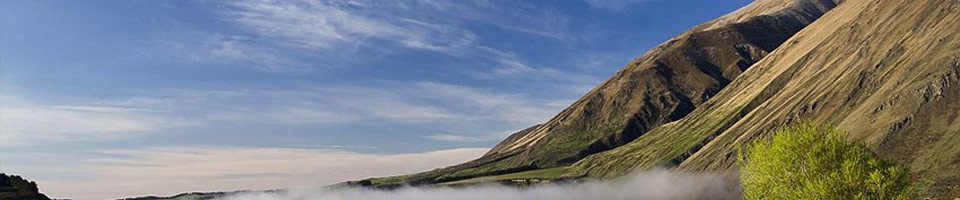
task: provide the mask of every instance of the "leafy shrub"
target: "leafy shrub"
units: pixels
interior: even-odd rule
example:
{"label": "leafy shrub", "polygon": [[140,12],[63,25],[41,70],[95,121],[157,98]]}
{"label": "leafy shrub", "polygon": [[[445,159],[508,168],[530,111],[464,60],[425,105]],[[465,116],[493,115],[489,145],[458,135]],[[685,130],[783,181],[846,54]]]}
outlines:
{"label": "leafy shrub", "polygon": [[801,123],[794,126],[781,129],[775,132],[772,139],[758,139],[741,150],[739,158],[741,169],[741,180],[745,199],[902,199],[914,199],[915,195],[911,188],[907,170],[882,160],[864,145],[849,143],[844,140],[843,134],[828,126],[820,126],[807,123]]}

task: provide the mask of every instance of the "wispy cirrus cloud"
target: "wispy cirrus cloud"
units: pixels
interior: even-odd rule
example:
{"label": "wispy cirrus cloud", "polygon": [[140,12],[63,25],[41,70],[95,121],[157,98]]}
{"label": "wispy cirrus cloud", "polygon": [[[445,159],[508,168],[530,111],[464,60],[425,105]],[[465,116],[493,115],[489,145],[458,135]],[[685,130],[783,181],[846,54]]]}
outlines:
{"label": "wispy cirrus cloud", "polygon": [[[184,104],[181,102],[192,102],[188,106],[212,109],[209,120],[224,121],[243,121],[284,124],[303,124],[348,123],[362,121],[380,121],[398,123],[447,123],[458,121],[465,123],[491,122],[495,121],[527,125],[540,122],[561,109],[565,105],[556,103],[563,100],[545,98],[516,93],[486,90],[474,87],[434,82],[421,82],[387,82],[363,86],[303,87],[280,90],[263,90],[255,89],[235,91],[204,91],[182,90],[172,92],[168,98],[179,99],[169,104]],[[249,105],[257,105],[256,110],[251,110]],[[225,102],[234,102],[233,106],[227,106]]]}
{"label": "wispy cirrus cloud", "polygon": [[[434,23],[412,18],[407,15],[392,15],[406,10],[402,7],[396,10],[391,6],[405,6],[410,9],[417,5],[406,5],[402,3],[384,2],[369,4],[350,1],[255,1],[232,1],[220,12],[224,20],[233,22],[255,34],[271,38],[283,45],[305,49],[335,50],[342,51],[346,47],[359,48],[365,41],[376,40],[369,45],[398,45],[411,49],[422,50],[450,54],[461,52],[475,41],[477,36],[471,32],[452,25]],[[381,49],[386,46],[373,46]]]}
{"label": "wispy cirrus cloud", "polygon": [[[541,122],[560,110],[566,105],[566,100],[459,85],[425,81],[405,82],[388,82],[367,85],[313,87],[305,86],[293,88],[275,89],[207,90],[175,89],[147,92],[116,98],[96,98],[81,100],[75,97],[60,97],[71,100],[71,105],[24,98],[17,94],[4,93],[0,101],[0,135],[3,145],[23,145],[70,141],[99,141],[138,137],[178,127],[231,126],[242,124],[255,124],[275,126],[301,125],[320,127],[334,127],[367,124],[403,124],[417,126],[444,127],[442,132],[459,132],[462,139],[452,139],[448,136],[427,138],[443,141],[467,140],[480,141],[491,141],[503,137],[502,132],[515,130]],[[470,130],[455,130],[466,126]],[[441,134],[426,132],[426,136]],[[463,139],[468,137],[484,139]],[[487,124],[500,124],[493,127]]]}
{"label": "wispy cirrus cloud", "polygon": [[555,99],[544,99],[528,96],[521,94],[499,93],[485,91],[481,89],[464,86],[431,82],[421,82],[416,84],[422,94],[426,97],[450,101],[449,105],[457,108],[463,111],[470,111],[464,116],[474,116],[472,117],[463,117],[466,119],[477,119],[500,120],[511,123],[530,125],[541,122],[560,110],[564,105],[554,104]]}
{"label": "wispy cirrus cloud", "polygon": [[426,138],[433,140],[445,142],[484,142],[502,140],[503,138],[493,134],[489,135],[481,135],[477,136],[473,135],[451,134],[437,134],[433,135],[426,136]]}
{"label": "wispy cirrus cloud", "polygon": [[[468,143],[500,141],[514,133],[523,129],[502,129],[502,131],[496,132],[488,132],[481,134],[471,134],[449,133],[443,133],[424,136],[424,138],[436,141],[445,142]],[[527,126],[522,128],[528,128]]]}
{"label": "wispy cirrus cloud", "polygon": [[134,137],[173,127],[196,125],[196,123],[163,117],[162,111],[146,108],[91,104],[79,105],[47,103],[26,99],[18,94],[3,92],[0,101],[0,146],[26,145],[49,141],[95,141]]}
{"label": "wispy cirrus cloud", "polygon": [[[435,14],[429,17],[436,19],[448,19],[445,21],[471,21],[485,23],[503,29],[557,40],[563,42],[576,42],[577,38],[571,34],[569,25],[570,17],[550,6],[540,5],[522,1],[511,1],[507,2],[483,0],[466,1],[418,0],[416,4],[421,4],[424,8],[428,8]],[[445,16],[445,18],[435,18],[438,16]]]}
{"label": "wispy cirrus cloud", "polygon": [[[424,138],[444,142],[488,142],[502,139],[514,131],[542,122],[569,104],[567,99],[559,98],[541,97],[523,93],[514,93],[461,85],[432,82],[386,82],[362,86],[305,87],[282,90],[247,90],[236,92],[213,92],[181,91],[180,93],[199,96],[184,96],[178,98],[202,100],[195,107],[216,109],[206,111],[208,118],[202,120],[211,124],[234,123],[251,123],[289,125],[350,126],[374,123],[401,124],[430,127],[435,131],[422,133]],[[231,102],[237,106],[220,106],[226,102]],[[249,110],[251,104],[256,104],[256,110]]]}
{"label": "wispy cirrus cloud", "polygon": [[[574,42],[578,39],[570,35],[567,25],[567,16],[553,9],[522,2],[495,3],[484,1],[434,1],[428,0],[398,1],[297,0],[292,1],[243,0],[224,3],[215,10],[220,20],[237,27],[235,32],[210,34],[200,47],[187,48],[193,60],[217,62],[229,60],[255,64],[265,71],[298,74],[314,72],[319,69],[357,66],[380,59],[384,55],[410,54],[416,52],[448,56],[472,61],[489,61],[493,65],[487,66],[500,73],[511,70],[524,70],[515,64],[524,63],[523,58],[510,55],[509,51],[495,48],[489,43],[492,38],[485,38],[476,31],[488,31],[489,27],[497,27],[504,30],[525,33],[538,37],[551,38],[564,42]],[[173,46],[190,46],[179,44]]]}

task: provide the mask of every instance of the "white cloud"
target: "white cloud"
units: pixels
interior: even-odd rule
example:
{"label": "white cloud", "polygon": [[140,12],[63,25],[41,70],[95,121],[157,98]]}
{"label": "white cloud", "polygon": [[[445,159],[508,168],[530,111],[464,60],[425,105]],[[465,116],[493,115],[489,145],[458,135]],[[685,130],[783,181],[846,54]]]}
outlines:
{"label": "white cloud", "polygon": [[180,30],[174,35],[183,35],[182,38],[172,38],[155,39],[153,43],[155,48],[159,47],[160,51],[169,52],[172,57],[168,62],[184,65],[233,67],[238,66],[246,66],[252,69],[266,72],[294,75],[308,74],[323,68],[334,68],[336,63],[328,63],[312,62],[304,58],[304,50],[290,50],[269,45],[261,44],[267,42],[261,38],[237,33],[233,35],[226,35],[220,32],[212,33],[195,30]]}
{"label": "white cloud", "polygon": [[[17,95],[4,93],[0,103],[0,145],[31,144],[44,142],[83,141],[97,141],[139,137],[148,134],[161,133],[170,128],[188,126],[233,126],[239,124],[259,124],[275,126],[302,125],[325,127],[352,126],[372,123],[377,124],[402,124],[433,127],[425,135],[454,132],[461,136],[475,138],[459,140],[490,141],[502,138],[498,133],[527,127],[545,120],[565,106],[565,100],[542,98],[525,94],[491,91],[480,88],[433,82],[383,82],[366,86],[303,87],[280,90],[253,89],[235,90],[192,90],[176,89],[157,91],[115,99],[92,99],[79,100],[75,97],[57,97],[70,100],[76,104],[45,103],[38,101],[21,99]],[[452,141],[450,137],[432,137],[441,141]]]}
{"label": "white cloud", "polygon": [[[208,109],[207,120],[249,123],[248,122],[282,124],[340,124],[367,121],[374,121],[415,124],[422,123],[464,123],[503,122],[525,126],[541,122],[565,106],[557,103],[558,99],[548,99],[522,94],[488,91],[479,88],[433,82],[385,82],[366,86],[342,86],[289,88],[285,90],[259,90],[255,89],[231,92],[231,95],[222,95],[218,92],[188,91],[173,92],[170,98],[177,99],[167,106],[188,106]],[[254,110],[250,105],[256,105]]]}
{"label": "white cloud", "polygon": [[426,136],[426,138],[438,141],[451,142],[477,142],[494,141],[502,139],[501,137],[479,136],[460,135],[452,134],[438,134],[434,135]]}
{"label": "white cloud", "polygon": [[430,23],[400,16],[385,15],[381,7],[369,7],[361,3],[338,1],[269,1],[249,0],[231,2],[227,8],[223,10],[222,15],[225,20],[232,21],[258,34],[279,39],[286,45],[308,49],[329,49],[341,50],[345,46],[351,46],[372,38],[381,42],[390,42],[414,49],[432,51],[441,53],[456,52],[474,42],[476,36],[472,33],[453,26]]}
{"label": "white cloud", "polygon": [[343,145],[300,145],[296,147],[300,147],[305,148],[328,149],[377,149],[380,147],[370,146],[363,146]]}
{"label": "white cloud", "polygon": [[577,39],[569,33],[568,26],[569,16],[558,11],[549,5],[538,5],[533,3],[522,1],[500,1],[478,0],[468,1],[420,0],[415,2],[422,4],[432,9],[426,10],[435,13],[431,18],[440,19],[453,19],[465,21],[476,21],[489,24],[503,29],[549,38],[555,39],[562,42],[573,42]]}
{"label": "white cloud", "polygon": [[[371,120],[401,123],[420,123],[452,120],[461,117],[449,108],[420,101],[422,97],[410,95],[414,88],[408,88],[402,86],[372,87],[349,86],[322,88],[304,88],[281,91],[247,91],[271,103],[263,105],[261,115],[268,118],[260,120],[284,123],[346,123]],[[234,114],[246,115],[246,113],[239,112]]]}
{"label": "white cloud", "polygon": [[24,99],[16,94],[5,92],[0,99],[0,146],[25,145],[48,141],[92,141],[107,140],[130,137],[145,134],[171,127],[192,125],[192,123],[168,119],[158,115],[161,111],[145,108],[104,105],[77,105],[47,104],[36,101]]}
{"label": "white cloud", "polygon": [[220,147],[174,147],[105,150],[97,152],[99,158],[40,169],[18,169],[22,171],[41,170],[38,174],[79,173],[80,178],[57,180],[37,179],[45,193],[57,198],[96,199],[116,198],[149,195],[169,195],[190,191],[230,191],[243,189],[258,190],[289,188],[315,188],[339,182],[377,176],[395,175],[417,172],[459,163],[481,156],[487,149],[473,148],[455,149],[405,154],[373,154],[321,149]]}
{"label": "white cloud", "polygon": [[481,142],[498,140],[515,131],[544,121],[567,105],[569,100],[538,97],[528,94],[492,91],[481,88],[433,82],[382,82],[365,86],[338,86],[287,88],[283,90],[267,90],[251,89],[240,91],[199,91],[181,90],[169,92],[168,98],[173,100],[160,107],[186,112],[201,112],[197,114],[180,116],[195,116],[194,121],[200,121],[206,124],[235,124],[306,125],[326,127],[353,126],[376,124],[400,124],[425,127],[424,138],[439,141],[468,141]]}
{"label": "white cloud", "polygon": [[[363,2],[340,0],[299,0],[287,1],[265,0],[241,0],[226,2],[215,11],[221,20],[234,24],[240,31],[227,35],[220,33],[211,34],[200,49],[191,49],[188,44],[172,45],[179,49],[189,49],[191,60],[209,62],[237,61],[254,64],[268,72],[300,74],[314,72],[320,69],[356,66],[385,54],[401,54],[420,51],[472,60],[487,60],[523,71],[518,58],[503,58],[499,50],[492,50],[474,30],[479,26],[493,26],[508,30],[552,38],[568,43],[576,40],[567,31],[567,16],[553,9],[523,2],[453,1],[418,0],[414,1],[385,1]],[[502,71],[511,69],[495,69]]]}
{"label": "white cloud", "polygon": [[141,112],[165,112],[163,111],[155,110],[143,108],[127,107],[113,106],[88,106],[90,105],[85,106],[67,105],[60,105],[56,106],[49,106],[50,109],[63,110],[83,112],[104,113],[118,113]]}
{"label": "white cloud", "polygon": [[[582,87],[582,85],[594,86],[603,80],[599,77],[576,71],[588,71],[620,64],[621,63],[610,63],[609,58],[598,55],[584,53],[572,58],[567,58],[571,67],[578,68],[575,70],[562,70],[554,68],[541,66],[533,66],[514,53],[486,47],[480,46],[475,48],[483,52],[486,59],[490,61],[489,66],[487,71],[465,71],[464,74],[476,79],[486,80],[505,79],[537,81],[542,84],[546,85],[548,84],[566,88],[573,87]],[[573,84],[576,86],[559,86]],[[579,91],[572,94],[582,94]]]}
{"label": "white cloud", "polygon": [[456,85],[431,82],[420,82],[417,86],[429,97],[449,100],[462,107],[461,110],[471,111],[471,113],[465,113],[466,119],[486,118],[487,120],[494,119],[498,119],[507,122],[521,124],[529,126],[546,120],[552,115],[560,111],[563,107],[553,104],[549,104],[549,99],[541,99],[520,94],[506,94],[484,91],[480,89]]}

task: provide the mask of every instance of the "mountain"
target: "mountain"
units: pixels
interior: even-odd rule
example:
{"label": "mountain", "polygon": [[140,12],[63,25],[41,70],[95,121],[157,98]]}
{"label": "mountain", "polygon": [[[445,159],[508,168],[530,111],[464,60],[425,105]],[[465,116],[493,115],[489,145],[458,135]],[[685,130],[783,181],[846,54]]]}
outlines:
{"label": "mountain", "polygon": [[848,133],[848,140],[866,143],[882,156],[910,168],[929,193],[938,196],[960,196],[960,145],[960,90],[960,39],[956,36],[960,27],[960,1],[922,0],[849,0],[797,34],[774,52],[756,64],[728,87],[683,119],[657,128],[627,145],[582,160],[572,167],[587,176],[608,177],[622,175],[633,169],[647,167],[672,159],[682,171],[712,171],[736,169],[735,158],[738,147],[754,139],[763,137],[778,126],[801,120],[831,124]]}
{"label": "mountain", "polygon": [[27,180],[19,176],[15,175],[8,175],[0,172],[0,200],[51,200],[47,196],[39,192],[38,186],[35,182]]}
{"label": "mountain", "polygon": [[850,141],[864,143],[884,158],[909,168],[925,195],[936,197],[960,197],[960,108],[960,0],[759,0],[740,10],[688,30],[638,58],[547,122],[516,133],[499,144],[481,158],[464,164],[423,173],[396,177],[368,179],[360,185],[387,186],[400,183],[417,184],[435,183],[450,184],[517,179],[615,178],[637,170],[665,166],[686,171],[736,171],[737,148],[755,139],[765,137],[774,129],[800,120],[829,124],[847,133]]}
{"label": "mountain", "polygon": [[494,147],[481,158],[459,165],[413,175],[363,180],[355,184],[383,187],[410,184],[427,184],[457,181],[476,177],[568,166],[587,156],[619,147],[645,135],[648,131],[663,124],[683,118],[737,78],[754,64],[762,59],[797,32],[837,5],[835,0],[759,0],[730,14],[694,27],[658,46],[636,59],[551,119],[546,122],[515,133]]}

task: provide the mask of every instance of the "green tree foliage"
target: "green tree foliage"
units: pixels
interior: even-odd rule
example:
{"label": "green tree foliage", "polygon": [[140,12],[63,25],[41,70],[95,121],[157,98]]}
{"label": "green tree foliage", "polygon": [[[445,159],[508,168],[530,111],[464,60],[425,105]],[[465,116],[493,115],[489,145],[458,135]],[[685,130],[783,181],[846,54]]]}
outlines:
{"label": "green tree foliage", "polygon": [[794,126],[781,129],[775,132],[772,139],[758,139],[741,150],[739,158],[741,169],[741,179],[745,199],[820,199],[824,200],[835,199],[915,199],[915,194],[911,188],[907,170],[882,160],[864,145],[845,142],[843,135],[832,127],[814,125],[809,123],[801,123]]}

